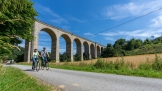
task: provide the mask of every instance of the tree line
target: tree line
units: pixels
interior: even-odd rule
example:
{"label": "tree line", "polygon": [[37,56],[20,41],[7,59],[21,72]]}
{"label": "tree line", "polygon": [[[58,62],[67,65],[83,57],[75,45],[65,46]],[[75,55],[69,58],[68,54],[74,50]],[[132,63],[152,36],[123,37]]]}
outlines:
{"label": "tree line", "polygon": [[129,55],[129,51],[136,50],[134,49],[139,49],[144,46],[149,45],[154,45],[162,43],[162,37],[158,37],[154,39],[154,37],[150,38],[152,39],[146,38],[143,42],[141,39],[137,39],[133,38],[129,40],[128,40],[121,38],[115,41],[115,43],[113,45],[109,43],[108,43],[106,47],[101,53],[101,57],[111,57],[124,56]]}

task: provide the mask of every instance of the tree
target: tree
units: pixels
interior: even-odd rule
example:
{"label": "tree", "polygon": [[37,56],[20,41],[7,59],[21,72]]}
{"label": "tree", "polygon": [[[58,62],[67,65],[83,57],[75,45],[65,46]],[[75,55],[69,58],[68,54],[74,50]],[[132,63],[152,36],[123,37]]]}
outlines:
{"label": "tree", "polygon": [[118,39],[116,42],[115,40],[114,47],[117,45],[120,45],[122,49],[125,49],[127,43],[125,39],[121,38],[122,39]]}
{"label": "tree", "polygon": [[142,40],[138,39],[136,39],[135,42],[134,48],[136,49],[142,46],[143,42]]}
{"label": "tree", "polygon": [[77,54],[76,54],[73,56],[74,60],[75,61],[81,61],[81,56]]}
{"label": "tree", "polygon": [[11,54],[12,52],[11,50],[14,48],[20,49],[16,46],[21,43],[22,40],[20,39],[24,39],[30,41],[34,38],[33,37],[31,33],[33,30],[33,24],[35,20],[35,16],[37,16],[37,14],[33,7],[33,3],[29,0],[0,0],[0,57],[4,56],[5,55]]}
{"label": "tree", "polygon": [[151,42],[147,37],[144,41],[144,45],[151,44]]}
{"label": "tree", "polygon": [[162,43],[162,37],[159,37],[155,38],[153,41],[152,39],[152,43],[156,44],[161,43]]}
{"label": "tree", "polygon": [[114,55],[112,56],[123,56],[122,51],[123,53],[122,47],[118,44],[117,43],[114,47]]}
{"label": "tree", "polygon": [[70,62],[71,61],[68,57],[65,51],[63,54],[60,54],[60,62]]}
{"label": "tree", "polygon": [[127,45],[126,49],[129,50],[133,50],[135,47],[134,48],[135,44],[135,39],[133,38],[131,39],[128,41],[127,40]]}
{"label": "tree", "polygon": [[83,54],[83,58],[84,60],[88,60],[89,58],[88,54],[84,52]]}
{"label": "tree", "polygon": [[114,53],[114,49],[112,45],[109,43],[108,43],[106,48],[102,51],[101,56],[102,57],[113,57]]}

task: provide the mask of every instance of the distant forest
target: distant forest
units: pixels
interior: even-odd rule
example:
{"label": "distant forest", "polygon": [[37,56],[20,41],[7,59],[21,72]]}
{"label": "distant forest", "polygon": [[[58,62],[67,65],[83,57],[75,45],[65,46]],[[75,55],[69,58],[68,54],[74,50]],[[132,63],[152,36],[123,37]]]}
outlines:
{"label": "distant forest", "polygon": [[147,54],[162,53],[162,37],[158,37],[156,38],[152,37],[152,39],[150,39],[146,38],[143,42],[141,39],[137,39],[133,38],[129,40],[126,40],[122,38],[115,41],[115,43],[113,45],[109,43],[107,44],[106,48],[102,51],[101,56],[102,57],[113,57],[122,56],[137,55]]}

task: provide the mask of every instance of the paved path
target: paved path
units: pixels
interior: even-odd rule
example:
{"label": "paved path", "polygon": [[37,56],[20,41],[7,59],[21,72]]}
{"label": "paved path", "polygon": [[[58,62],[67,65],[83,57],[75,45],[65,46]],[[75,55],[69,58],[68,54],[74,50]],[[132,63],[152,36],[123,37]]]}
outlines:
{"label": "paved path", "polygon": [[31,66],[13,65],[11,66],[13,66],[21,69],[30,74],[31,74],[36,77],[61,88],[66,91],[162,91],[162,79],[145,78],[141,77],[126,76],[107,74],[93,73],[89,72],[85,72],[66,70],[50,68],[51,69],[47,71],[45,70],[40,70],[39,72],[33,71],[31,70]]}

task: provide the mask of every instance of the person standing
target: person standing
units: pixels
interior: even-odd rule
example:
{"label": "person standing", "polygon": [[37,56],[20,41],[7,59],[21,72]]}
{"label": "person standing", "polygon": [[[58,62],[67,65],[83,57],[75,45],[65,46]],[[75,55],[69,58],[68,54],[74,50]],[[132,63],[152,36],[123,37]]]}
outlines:
{"label": "person standing", "polygon": [[37,50],[38,49],[34,49],[33,55],[32,58],[33,63],[32,64],[32,69],[35,69],[35,65],[38,60],[38,56],[40,56]]}
{"label": "person standing", "polygon": [[42,66],[45,67],[45,62],[47,62],[47,57],[49,57],[48,51],[47,53],[45,46],[44,48],[43,46],[43,49],[41,53],[42,61]]}

